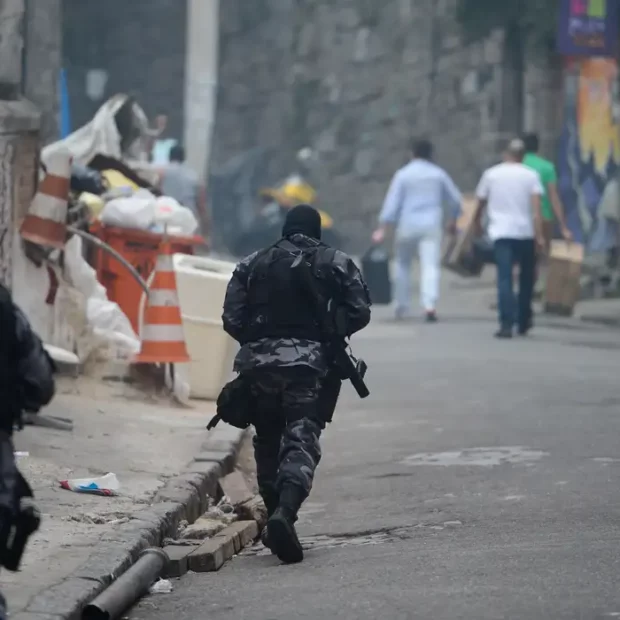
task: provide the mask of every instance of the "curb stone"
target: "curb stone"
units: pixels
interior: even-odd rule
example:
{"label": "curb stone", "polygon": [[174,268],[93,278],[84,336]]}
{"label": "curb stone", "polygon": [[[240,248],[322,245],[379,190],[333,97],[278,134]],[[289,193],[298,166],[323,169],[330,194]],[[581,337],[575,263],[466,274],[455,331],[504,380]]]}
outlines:
{"label": "curb stone", "polygon": [[175,536],[181,521],[194,522],[207,508],[207,496],[216,497],[220,479],[232,471],[242,442],[246,432],[230,427],[217,427],[202,446],[203,453],[210,453],[214,458],[208,461],[199,461],[198,457],[178,476],[170,479],[155,494],[152,505],[134,512],[130,521],[103,535],[87,561],[63,581],[39,593],[32,598],[25,610],[12,616],[12,620],[80,620],[83,608],[126,571],[138,558],[141,551],[150,546],[162,546],[164,539]]}
{"label": "curb stone", "polygon": [[184,569],[196,572],[209,572],[216,571],[258,537],[259,530],[256,521],[240,521],[232,524],[215,536],[194,547],[186,547],[183,552],[177,552],[177,565],[172,567],[176,574]]}

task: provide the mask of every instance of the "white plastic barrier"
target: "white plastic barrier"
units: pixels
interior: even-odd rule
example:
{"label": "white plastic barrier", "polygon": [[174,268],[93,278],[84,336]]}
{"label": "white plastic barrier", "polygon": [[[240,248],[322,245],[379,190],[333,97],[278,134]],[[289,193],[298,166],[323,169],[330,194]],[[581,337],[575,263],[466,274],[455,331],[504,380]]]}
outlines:
{"label": "white plastic barrier", "polygon": [[191,361],[188,374],[191,398],[215,400],[231,374],[234,357],[238,349],[237,343],[224,332],[221,317],[225,295],[235,264],[205,257],[180,254],[175,254],[173,259],[186,342]]}

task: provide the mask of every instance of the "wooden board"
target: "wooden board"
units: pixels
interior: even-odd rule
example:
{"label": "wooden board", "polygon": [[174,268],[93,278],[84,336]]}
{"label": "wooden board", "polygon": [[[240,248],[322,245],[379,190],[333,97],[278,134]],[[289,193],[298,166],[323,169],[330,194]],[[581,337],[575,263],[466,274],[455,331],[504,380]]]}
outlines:
{"label": "wooden board", "polygon": [[457,235],[451,239],[447,239],[443,254],[443,266],[448,269],[464,277],[475,277],[480,275],[484,266],[483,262],[474,257],[473,248],[476,214],[477,216],[477,201],[474,196],[466,196],[463,200],[463,208],[461,216],[457,223]]}
{"label": "wooden board", "polygon": [[584,246],[580,244],[561,241],[552,241],[550,251],[544,299],[544,308],[546,313],[568,316],[572,315],[576,304],[580,297],[581,289],[580,281],[584,254]]}

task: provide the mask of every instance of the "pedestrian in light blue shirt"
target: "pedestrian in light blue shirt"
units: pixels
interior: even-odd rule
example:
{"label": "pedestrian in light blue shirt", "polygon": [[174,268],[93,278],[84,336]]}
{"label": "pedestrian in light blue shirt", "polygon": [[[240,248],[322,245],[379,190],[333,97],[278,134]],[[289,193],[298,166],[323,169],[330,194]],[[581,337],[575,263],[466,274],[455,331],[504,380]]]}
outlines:
{"label": "pedestrian in light blue shirt", "polygon": [[396,173],[391,182],[379,219],[380,226],[373,234],[373,241],[380,244],[384,241],[388,227],[395,228],[395,253],[396,269],[394,287],[397,320],[411,316],[411,267],[416,250],[419,255],[421,267],[420,289],[421,303],[428,322],[437,322],[436,306],[439,295],[441,252],[444,224],[447,220],[448,230],[454,231],[457,219],[461,212],[461,193],[447,173],[431,161],[433,148],[428,140],[417,140],[412,144],[413,160]]}

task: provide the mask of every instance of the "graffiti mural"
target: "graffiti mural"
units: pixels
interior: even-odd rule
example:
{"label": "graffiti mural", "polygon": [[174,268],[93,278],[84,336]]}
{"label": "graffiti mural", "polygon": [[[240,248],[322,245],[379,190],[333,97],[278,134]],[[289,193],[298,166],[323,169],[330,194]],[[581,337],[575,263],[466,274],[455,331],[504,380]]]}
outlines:
{"label": "graffiti mural", "polygon": [[558,164],[558,185],[566,212],[568,224],[576,240],[584,244],[589,254],[605,254],[618,247],[620,227],[620,141],[618,77],[618,66],[616,60],[603,58],[589,58],[568,60],[565,81],[563,123]]}

